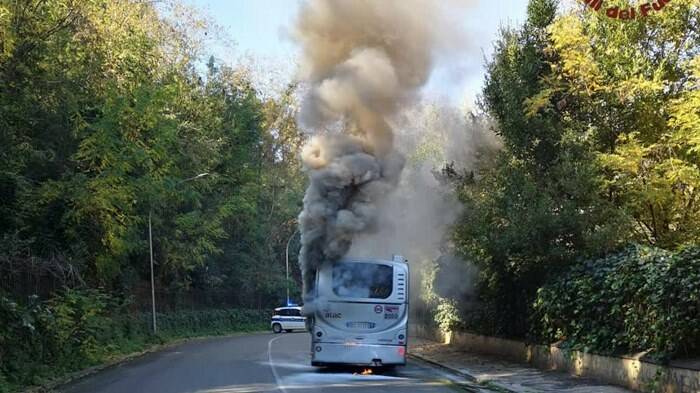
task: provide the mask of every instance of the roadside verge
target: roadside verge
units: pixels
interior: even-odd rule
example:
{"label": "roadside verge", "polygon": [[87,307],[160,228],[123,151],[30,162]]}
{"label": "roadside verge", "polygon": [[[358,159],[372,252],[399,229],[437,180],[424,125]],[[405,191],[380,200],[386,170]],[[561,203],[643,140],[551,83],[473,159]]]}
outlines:
{"label": "roadside verge", "polygon": [[[478,355],[478,359],[492,359],[490,363],[509,362],[525,367],[520,373],[530,369],[540,373],[553,374],[579,380],[599,381],[607,386],[615,386],[624,391],[636,391],[654,393],[700,393],[700,359],[676,360],[667,365],[654,363],[644,358],[645,353],[615,356],[606,356],[562,348],[556,344],[550,345],[541,345],[506,339],[479,335],[466,332],[452,332],[446,333],[439,330],[418,325],[410,325],[411,337],[418,337],[442,346],[440,351],[446,353],[459,352],[461,357]],[[472,363],[480,371],[482,364]],[[494,372],[488,369],[484,372]]]}
{"label": "roadside verge", "polygon": [[462,350],[455,346],[418,338],[413,338],[409,350],[409,355],[420,360],[439,367],[464,378],[487,389],[501,392],[518,393],[549,392],[572,393],[588,392],[605,393],[631,393],[627,389],[609,385],[591,379],[575,377],[564,373],[553,371],[543,371],[522,363],[507,361],[501,357],[479,354]]}
{"label": "roadside verge", "polygon": [[476,376],[464,369],[447,362],[442,361],[436,356],[431,355],[425,350],[428,345],[432,344],[436,344],[426,340],[414,338],[412,343],[409,349],[408,356],[419,360],[439,368],[463,378],[468,381],[482,386],[485,388],[499,392],[506,393],[517,393],[517,391],[511,389],[507,386],[496,381],[484,379],[480,379]]}

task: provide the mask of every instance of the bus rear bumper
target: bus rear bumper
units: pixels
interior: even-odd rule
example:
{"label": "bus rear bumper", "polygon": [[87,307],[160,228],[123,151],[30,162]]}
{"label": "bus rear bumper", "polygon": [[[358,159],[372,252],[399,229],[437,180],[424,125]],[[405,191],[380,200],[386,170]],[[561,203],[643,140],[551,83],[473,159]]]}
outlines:
{"label": "bus rear bumper", "polygon": [[312,349],[312,365],[316,366],[335,365],[381,366],[394,365],[406,365],[406,346],[378,345],[314,343]]}

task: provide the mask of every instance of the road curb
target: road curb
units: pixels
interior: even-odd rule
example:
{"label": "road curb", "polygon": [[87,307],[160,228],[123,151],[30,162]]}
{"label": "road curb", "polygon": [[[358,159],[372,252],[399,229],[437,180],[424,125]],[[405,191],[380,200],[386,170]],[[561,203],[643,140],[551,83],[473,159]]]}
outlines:
{"label": "road curb", "polygon": [[121,355],[109,360],[102,364],[94,366],[68,374],[37,386],[28,387],[20,392],[24,393],[50,393],[55,392],[57,388],[98,373],[99,372],[125,364],[138,359],[146,355],[162,351],[187,343],[217,338],[240,337],[238,336],[270,333],[267,331],[253,331],[251,332],[243,332],[217,336],[208,336],[184,338],[161,344],[155,344],[142,351]]}
{"label": "road curb", "polygon": [[492,380],[484,381],[480,381],[472,375],[462,370],[446,365],[428,357],[409,352],[408,355],[411,358],[417,359],[424,362],[440,368],[464,378],[469,381],[485,387],[494,387],[501,391],[509,393],[519,393],[507,387]]}

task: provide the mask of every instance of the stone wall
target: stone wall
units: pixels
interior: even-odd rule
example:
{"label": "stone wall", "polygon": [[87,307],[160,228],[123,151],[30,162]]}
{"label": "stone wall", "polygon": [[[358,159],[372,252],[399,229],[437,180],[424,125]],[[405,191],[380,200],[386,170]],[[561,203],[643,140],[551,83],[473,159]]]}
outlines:
{"label": "stone wall", "polygon": [[549,346],[529,344],[518,341],[477,335],[464,332],[442,332],[436,329],[412,325],[409,332],[415,336],[448,344],[464,351],[487,354],[522,363],[527,363],[542,369],[563,371],[573,375],[589,377],[611,384],[643,392],[684,393],[700,393],[700,371],[691,368],[667,367],[641,360],[642,354],[618,357],[604,356],[581,352],[561,349],[554,345]]}

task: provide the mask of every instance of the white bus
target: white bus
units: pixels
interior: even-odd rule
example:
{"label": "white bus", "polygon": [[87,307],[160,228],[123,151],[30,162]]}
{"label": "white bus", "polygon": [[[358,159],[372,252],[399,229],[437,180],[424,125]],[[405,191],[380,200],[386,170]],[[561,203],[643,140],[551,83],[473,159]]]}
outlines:
{"label": "white bus", "polygon": [[349,259],[323,265],[317,272],[313,306],[308,311],[311,337],[312,366],[351,365],[380,367],[385,366],[405,365],[406,361],[409,287],[409,268],[404,257],[395,256],[392,260],[361,260]]}

